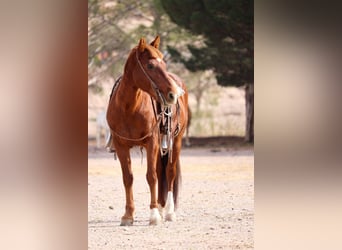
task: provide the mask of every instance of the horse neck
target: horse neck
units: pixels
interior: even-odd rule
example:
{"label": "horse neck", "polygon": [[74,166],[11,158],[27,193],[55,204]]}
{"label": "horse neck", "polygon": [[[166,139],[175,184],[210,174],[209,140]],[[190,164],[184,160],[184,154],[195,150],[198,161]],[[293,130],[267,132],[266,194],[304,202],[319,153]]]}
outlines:
{"label": "horse neck", "polygon": [[137,80],[133,77],[134,75],[134,70],[138,67],[138,63],[136,61],[136,49],[133,49],[127,59],[124,69],[124,71],[118,91],[119,101],[121,106],[125,107],[126,111],[130,110],[133,112],[140,108],[142,105],[146,104],[146,100],[149,100],[148,94],[138,87],[138,83],[134,82]]}
{"label": "horse neck", "polygon": [[129,110],[134,111],[139,108],[140,108],[143,103],[146,94],[139,88],[133,83],[135,82],[124,75],[126,74],[124,74],[121,81],[120,85],[118,89],[118,94],[120,106],[125,107],[126,111]]}

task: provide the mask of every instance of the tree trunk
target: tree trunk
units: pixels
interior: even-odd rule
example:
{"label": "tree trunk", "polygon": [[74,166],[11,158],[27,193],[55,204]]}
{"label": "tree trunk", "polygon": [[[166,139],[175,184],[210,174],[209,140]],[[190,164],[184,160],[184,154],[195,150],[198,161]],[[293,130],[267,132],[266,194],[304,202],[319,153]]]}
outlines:
{"label": "tree trunk", "polygon": [[245,141],[250,142],[254,142],[254,85],[252,84],[247,84],[245,88],[245,92],[246,110],[246,126]]}

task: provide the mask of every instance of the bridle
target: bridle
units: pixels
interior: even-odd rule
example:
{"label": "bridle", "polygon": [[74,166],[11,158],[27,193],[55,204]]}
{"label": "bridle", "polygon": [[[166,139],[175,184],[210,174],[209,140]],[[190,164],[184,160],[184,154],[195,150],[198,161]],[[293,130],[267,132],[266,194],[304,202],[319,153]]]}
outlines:
{"label": "bridle", "polygon": [[136,49],[136,58],[139,65],[144,74],[149,81],[152,87],[162,102],[161,105],[161,113],[157,114],[157,113],[151,96],[151,100],[154,111],[155,116],[157,120],[157,124],[162,123],[161,128],[163,135],[160,134],[161,130],[158,130],[158,134],[160,143],[160,149],[161,155],[165,155],[169,152],[169,159],[172,163],[172,157],[173,139],[178,135],[180,126],[179,119],[179,105],[178,100],[176,106],[177,120],[177,125],[174,134],[172,134],[171,123],[172,125],[172,109],[170,105],[166,105],[165,99],[160,92],[155,82],[151,78],[145,70],[142,65],[139,59],[138,54],[138,49]]}
{"label": "bridle", "polygon": [[[180,129],[179,117],[180,115],[180,108],[177,100],[176,107],[177,121],[177,125],[175,129],[174,134],[172,134],[171,123],[172,125],[172,109],[170,105],[166,105],[165,99],[162,95],[155,82],[151,78],[145,70],[142,65],[138,57],[138,48],[136,51],[136,57],[138,64],[146,77],[150,82],[153,89],[161,101],[161,111],[158,115],[152,96],[151,101],[153,108],[154,114],[156,119],[156,123],[150,130],[147,134],[139,138],[128,138],[120,135],[116,131],[112,130],[116,136],[122,139],[136,142],[141,141],[152,135],[155,128],[161,125],[162,133],[161,137],[161,132],[158,128],[158,135],[160,143],[160,149],[161,155],[165,155],[169,152],[169,159],[172,163],[172,157],[173,141],[174,137],[178,136]],[[120,83],[122,77],[120,76],[115,83],[111,93],[110,98],[112,97],[113,93]]]}
{"label": "bridle", "polygon": [[166,102],[165,99],[161,93],[155,82],[153,80],[148,74],[143,67],[139,59],[138,54],[138,49],[136,49],[136,57],[138,64],[146,77],[150,82],[151,85],[153,89],[161,101],[163,106],[166,106]]}

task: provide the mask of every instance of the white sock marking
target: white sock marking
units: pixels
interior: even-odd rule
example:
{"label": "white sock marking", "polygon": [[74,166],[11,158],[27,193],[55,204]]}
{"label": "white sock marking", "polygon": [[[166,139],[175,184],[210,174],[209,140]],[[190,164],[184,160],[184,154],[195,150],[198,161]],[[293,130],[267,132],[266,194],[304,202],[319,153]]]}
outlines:
{"label": "white sock marking", "polygon": [[159,203],[158,210],[160,214],[162,218],[163,216],[164,218],[164,209]]}
{"label": "white sock marking", "polygon": [[161,220],[161,218],[158,208],[153,208],[152,210],[151,208],[150,215],[150,224],[158,224]]}
{"label": "white sock marking", "polygon": [[167,195],[167,198],[165,206],[166,214],[170,214],[174,213],[174,207],[173,192],[171,191],[169,191]]}

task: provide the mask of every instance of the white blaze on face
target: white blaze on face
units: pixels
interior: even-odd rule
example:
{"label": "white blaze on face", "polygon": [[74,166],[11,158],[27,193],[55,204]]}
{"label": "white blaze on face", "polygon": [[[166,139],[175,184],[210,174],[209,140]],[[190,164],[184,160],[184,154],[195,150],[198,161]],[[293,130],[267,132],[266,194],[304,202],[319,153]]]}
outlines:
{"label": "white blaze on face", "polygon": [[155,59],[159,62],[158,63],[162,62],[162,59],[161,58],[157,58]]}
{"label": "white blaze on face", "polygon": [[176,89],[177,92],[175,93],[176,95],[176,99],[184,94],[185,92],[182,88],[178,86],[176,82],[170,77],[169,78],[169,79],[171,83],[173,88]]}
{"label": "white blaze on face", "polygon": [[177,86],[177,93],[178,91],[177,96],[180,97],[185,94],[185,92],[181,87]]}

